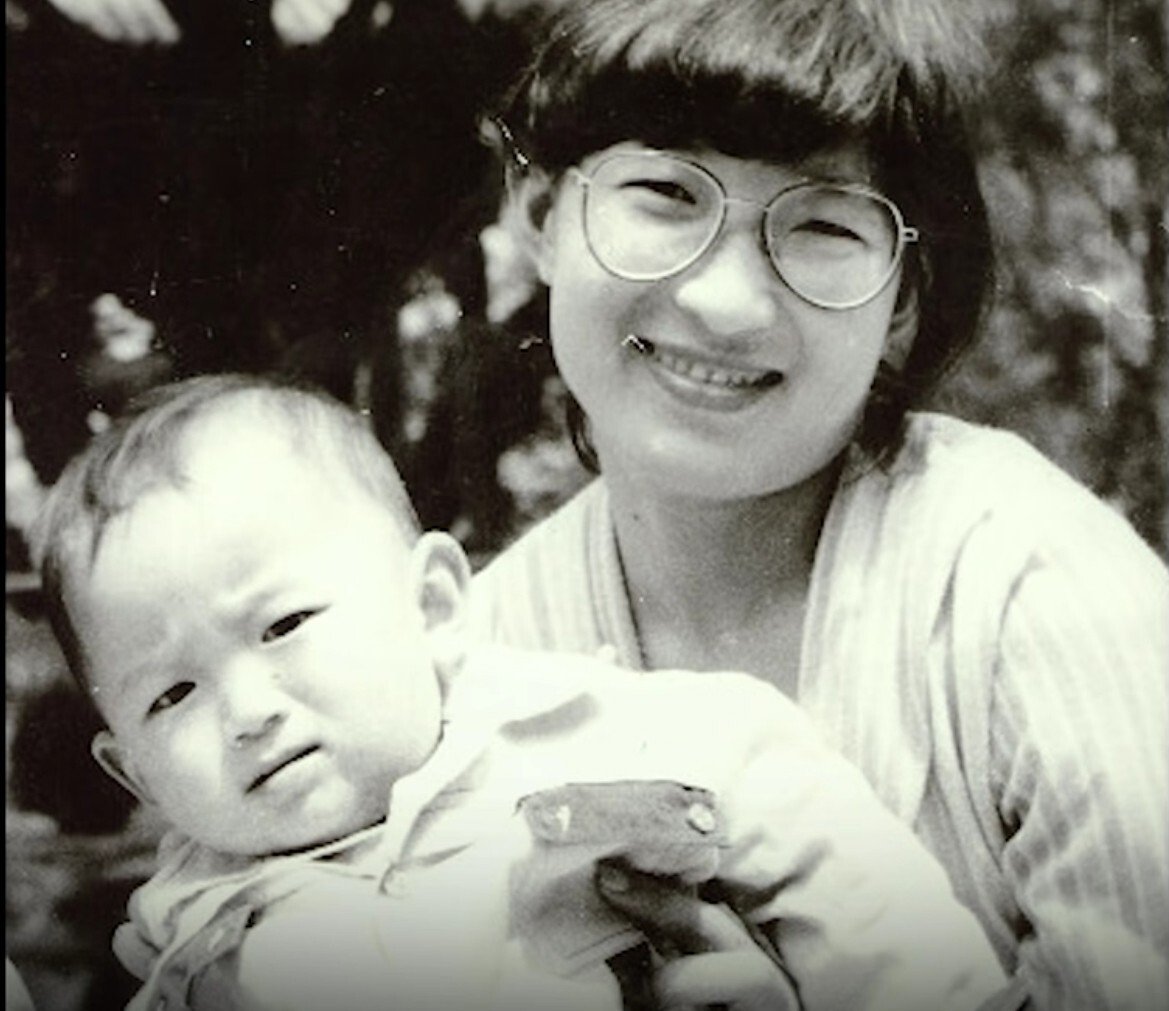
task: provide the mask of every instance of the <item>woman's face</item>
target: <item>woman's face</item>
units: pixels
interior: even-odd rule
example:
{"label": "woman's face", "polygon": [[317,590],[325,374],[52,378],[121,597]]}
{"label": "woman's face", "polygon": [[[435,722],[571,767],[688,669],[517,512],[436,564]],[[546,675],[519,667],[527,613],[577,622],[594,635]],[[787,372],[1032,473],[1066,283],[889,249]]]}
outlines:
{"label": "woman's face", "polygon": [[[680,273],[657,281],[627,281],[605,270],[590,250],[583,230],[582,207],[585,185],[571,172],[558,185],[550,211],[541,226],[540,275],[550,287],[550,326],[554,354],[563,378],[590,418],[590,433],[604,471],[614,477],[618,473],[668,494],[724,500],[764,495],[798,485],[828,466],[852,440],[889,334],[900,277],[896,276],[872,301],[846,311],[819,308],[799,298],[779,279],[761,239],[760,207],[731,202],[722,231],[704,255]],[[803,179],[872,184],[869,162],[858,148],[846,147],[790,165],[751,161],[712,152],[674,152],[714,173],[729,196],[764,205],[783,189]],[[636,150],[637,144],[622,144],[590,156],[579,166],[586,173],[611,151]]]}

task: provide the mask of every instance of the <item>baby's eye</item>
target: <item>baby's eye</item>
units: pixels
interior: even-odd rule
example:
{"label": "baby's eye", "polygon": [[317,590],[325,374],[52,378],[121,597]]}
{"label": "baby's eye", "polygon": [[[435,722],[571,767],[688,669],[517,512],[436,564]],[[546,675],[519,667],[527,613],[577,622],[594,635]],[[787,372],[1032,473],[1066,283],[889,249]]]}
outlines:
{"label": "baby's eye", "polygon": [[275,641],[284,637],[295,631],[308,620],[321,612],[321,608],[297,610],[282,617],[266,628],[262,635],[262,641],[266,643]]}
{"label": "baby's eye", "polygon": [[178,682],[159,695],[150,705],[147,711],[147,716],[153,716],[177,705],[193,691],[195,687],[193,682]]}

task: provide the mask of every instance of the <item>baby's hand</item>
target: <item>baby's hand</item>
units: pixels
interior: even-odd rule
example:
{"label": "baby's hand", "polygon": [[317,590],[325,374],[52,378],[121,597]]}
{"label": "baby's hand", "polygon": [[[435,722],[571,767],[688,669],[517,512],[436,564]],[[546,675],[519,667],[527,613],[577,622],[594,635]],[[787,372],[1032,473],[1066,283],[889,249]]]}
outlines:
{"label": "baby's hand", "polygon": [[690,889],[665,878],[635,871],[621,862],[600,862],[595,881],[601,898],[640,929],[664,962],[654,971],[653,988],[658,1011],[665,1011],[718,1004],[732,1011],[798,1011],[800,1004],[796,990],[769,942],[737,917],[728,907],[704,901]]}

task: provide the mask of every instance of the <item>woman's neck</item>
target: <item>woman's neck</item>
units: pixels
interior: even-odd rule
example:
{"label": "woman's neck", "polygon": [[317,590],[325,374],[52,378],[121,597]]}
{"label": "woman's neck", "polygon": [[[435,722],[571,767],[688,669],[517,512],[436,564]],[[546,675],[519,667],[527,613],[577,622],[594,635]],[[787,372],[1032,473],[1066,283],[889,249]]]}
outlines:
{"label": "woman's neck", "polygon": [[820,531],[837,480],[838,468],[833,466],[797,487],[763,497],[727,502],[679,499],[657,495],[634,480],[624,482],[619,475],[606,474],[617,539],[633,615],[647,667],[745,668],[777,682],[784,680],[773,669],[777,649],[790,653],[790,675],[795,676],[805,604]]}

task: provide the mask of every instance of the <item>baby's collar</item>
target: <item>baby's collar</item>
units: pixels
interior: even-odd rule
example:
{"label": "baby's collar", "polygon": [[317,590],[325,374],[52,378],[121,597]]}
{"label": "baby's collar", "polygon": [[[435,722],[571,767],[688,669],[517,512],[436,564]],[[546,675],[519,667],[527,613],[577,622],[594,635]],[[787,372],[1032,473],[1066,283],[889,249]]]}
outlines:
{"label": "baby's collar", "polygon": [[580,697],[592,688],[590,672],[576,673],[575,669],[584,658],[562,658],[553,653],[540,653],[540,675],[525,677],[521,668],[531,664],[534,655],[505,647],[486,644],[474,648],[458,671],[444,679],[444,723],[468,721],[489,726],[493,732],[507,724],[541,716]]}
{"label": "baby's collar", "polygon": [[[557,661],[549,653],[534,676],[525,676],[525,667],[532,662],[531,655],[501,647],[483,646],[473,651],[459,670],[444,680],[444,709],[440,739],[434,752],[420,768],[398,780],[390,789],[387,806],[388,814],[376,864],[384,868],[383,880],[402,856],[421,813],[443,792],[471,769],[504,727],[541,717],[572,703],[590,691],[590,671],[549,671],[546,665]],[[565,658],[560,665],[575,668],[582,660]]]}

